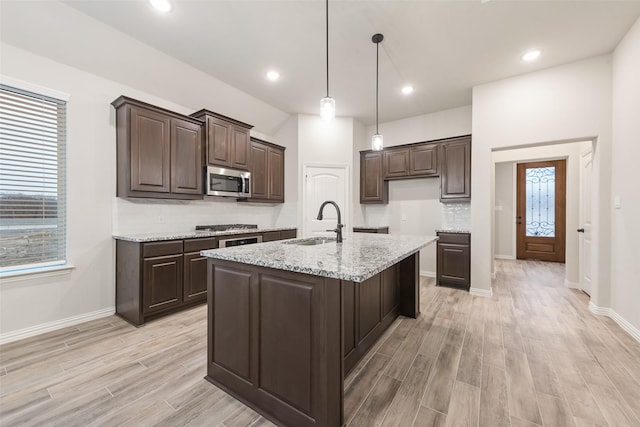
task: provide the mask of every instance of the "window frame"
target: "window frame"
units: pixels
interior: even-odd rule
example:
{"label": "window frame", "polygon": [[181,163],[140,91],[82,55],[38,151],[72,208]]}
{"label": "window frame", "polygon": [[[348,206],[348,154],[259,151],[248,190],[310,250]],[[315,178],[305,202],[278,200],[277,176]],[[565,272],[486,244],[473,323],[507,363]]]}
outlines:
{"label": "window frame", "polygon": [[27,278],[34,276],[55,276],[67,273],[75,267],[69,261],[69,225],[68,217],[69,185],[68,174],[69,170],[68,165],[70,140],[69,135],[69,110],[71,96],[67,93],[0,74],[0,84],[11,87],[20,91],[28,92],[45,97],[65,102],[65,136],[64,145],[65,155],[62,163],[58,159],[58,165],[64,167],[65,171],[64,180],[64,206],[65,240],[64,253],[62,259],[55,261],[47,261],[39,263],[25,264],[6,267],[6,269],[0,269],[0,277],[3,282],[10,282]]}

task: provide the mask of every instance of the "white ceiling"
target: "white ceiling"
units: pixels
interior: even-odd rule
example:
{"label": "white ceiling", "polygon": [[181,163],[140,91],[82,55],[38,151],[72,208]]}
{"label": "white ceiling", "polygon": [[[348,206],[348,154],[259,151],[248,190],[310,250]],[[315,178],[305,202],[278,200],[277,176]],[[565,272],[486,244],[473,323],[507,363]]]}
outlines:
{"label": "white ceiling", "polygon": [[[354,117],[367,124],[375,124],[375,47],[370,37],[379,31],[385,36],[380,53],[380,122],[471,104],[471,88],[475,85],[611,52],[640,15],[640,1],[400,1],[365,1],[331,0],[329,6],[330,46],[330,95],[336,99],[337,115]],[[319,114],[319,101],[325,94],[325,3],[321,0],[274,1],[268,0],[199,1],[173,0],[174,10],[166,15],[152,9],[146,0],[65,0],[66,4],[289,113]],[[533,47],[543,48],[543,56],[534,64],[520,62],[520,54]],[[267,82],[263,75],[272,68],[281,72],[281,79],[276,84]],[[412,84],[416,91],[408,97],[399,91],[404,83]]]}

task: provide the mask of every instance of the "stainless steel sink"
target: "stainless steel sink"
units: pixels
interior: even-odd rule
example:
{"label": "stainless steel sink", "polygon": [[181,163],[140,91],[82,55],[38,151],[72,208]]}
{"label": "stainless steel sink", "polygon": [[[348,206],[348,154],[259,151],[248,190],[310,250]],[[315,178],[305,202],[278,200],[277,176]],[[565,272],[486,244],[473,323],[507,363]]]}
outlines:
{"label": "stainless steel sink", "polygon": [[306,246],[319,245],[333,242],[337,242],[335,237],[314,237],[305,239],[282,242],[285,244],[297,245]]}

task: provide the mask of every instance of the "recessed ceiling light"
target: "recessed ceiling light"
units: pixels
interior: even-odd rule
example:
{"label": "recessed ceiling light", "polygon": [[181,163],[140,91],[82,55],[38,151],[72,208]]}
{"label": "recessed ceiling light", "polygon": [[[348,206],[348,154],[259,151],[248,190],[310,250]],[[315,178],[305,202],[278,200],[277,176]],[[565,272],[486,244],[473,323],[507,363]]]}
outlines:
{"label": "recessed ceiling light", "polygon": [[149,0],[150,4],[157,10],[161,12],[167,12],[171,11],[172,7],[172,6],[169,0]]}
{"label": "recessed ceiling light", "polygon": [[534,49],[527,52],[522,55],[521,58],[524,61],[531,62],[537,60],[541,55],[542,51],[538,49]]}
{"label": "recessed ceiling light", "polygon": [[280,74],[276,71],[273,70],[266,73],[266,75],[267,79],[271,81],[276,81],[280,78]]}
{"label": "recessed ceiling light", "polygon": [[411,86],[404,86],[401,90],[403,94],[407,95],[412,93],[414,90],[415,89]]}

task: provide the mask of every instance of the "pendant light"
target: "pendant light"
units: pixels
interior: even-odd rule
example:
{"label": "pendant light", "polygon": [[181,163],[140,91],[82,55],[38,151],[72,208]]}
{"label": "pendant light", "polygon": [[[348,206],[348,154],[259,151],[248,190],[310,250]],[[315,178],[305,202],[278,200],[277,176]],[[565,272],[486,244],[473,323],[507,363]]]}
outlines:
{"label": "pendant light", "polygon": [[335,100],[329,96],[329,37],[328,22],[329,24],[328,15],[328,0],[326,0],[326,71],[327,79],[326,83],[327,87],[327,92],[326,97],[322,98],[320,102],[320,116],[323,120],[328,121],[332,121],[335,117]]}
{"label": "pendant light", "polygon": [[378,33],[372,36],[372,42],[376,44],[376,132],[372,138],[372,150],[379,151],[383,149],[383,136],[379,133],[378,128],[378,92],[379,80],[378,76],[379,62],[379,43],[383,41],[384,36]]}

